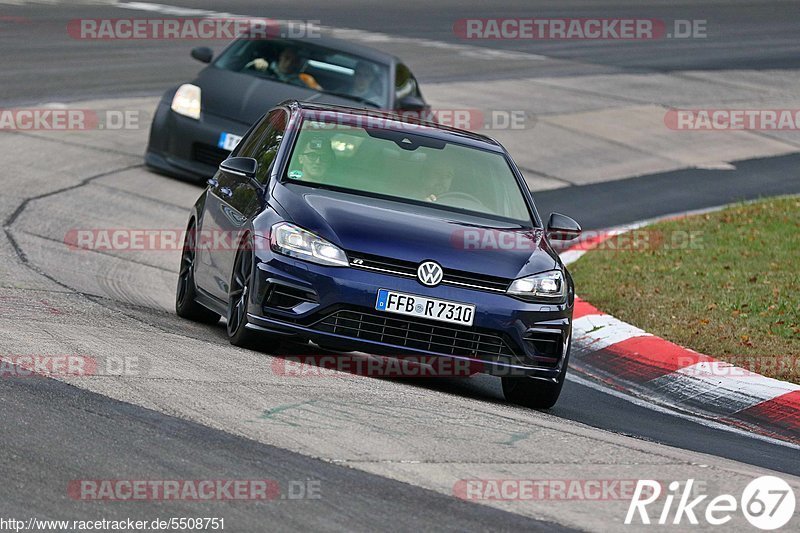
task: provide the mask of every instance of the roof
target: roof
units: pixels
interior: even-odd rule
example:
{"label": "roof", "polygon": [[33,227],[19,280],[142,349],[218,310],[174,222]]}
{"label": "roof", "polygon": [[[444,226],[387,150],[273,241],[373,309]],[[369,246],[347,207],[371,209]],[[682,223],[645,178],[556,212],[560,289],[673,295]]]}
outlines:
{"label": "roof", "polygon": [[390,121],[395,124],[401,129],[407,129],[411,133],[420,134],[438,138],[447,141],[453,141],[499,152],[505,151],[497,141],[487,136],[466,130],[459,129],[427,121],[408,118],[391,111],[375,110],[338,105],[292,100],[288,100],[279,105],[306,111],[329,112],[352,116],[368,117],[384,121]]}

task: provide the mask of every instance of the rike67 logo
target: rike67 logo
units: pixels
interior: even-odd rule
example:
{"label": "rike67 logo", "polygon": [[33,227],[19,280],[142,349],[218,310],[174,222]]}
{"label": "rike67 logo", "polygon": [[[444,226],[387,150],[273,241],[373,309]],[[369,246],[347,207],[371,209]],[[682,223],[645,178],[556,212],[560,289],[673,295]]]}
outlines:
{"label": "rike67 logo", "polygon": [[[704,518],[706,523],[715,526],[722,526],[731,521],[735,513],[740,511],[751,525],[762,530],[774,530],[785,526],[792,519],[796,504],[795,495],[790,485],[782,479],[774,476],[762,476],[750,482],[743,491],[739,499],[730,494],[722,494],[707,501],[708,495],[703,493],[691,499],[695,495],[693,491],[694,479],[688,479],[681,490],[681,482],[673,481],[668,485],[668,492],[662,496],[662,485],[656,480],[638,480],[633,496],[624,521],[626,525],[638,523],[664,525],[699,524],[698,517]],[[655,510],[655,517],[649,514]]]}

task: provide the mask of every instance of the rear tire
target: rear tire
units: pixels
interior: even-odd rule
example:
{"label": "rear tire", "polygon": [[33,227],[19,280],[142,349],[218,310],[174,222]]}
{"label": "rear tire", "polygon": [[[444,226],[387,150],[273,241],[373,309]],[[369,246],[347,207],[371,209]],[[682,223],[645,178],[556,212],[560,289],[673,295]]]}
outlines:
{"label": "rear tire", "polygon": [[502,377],[502,387],[505,399],[509,402],[526,407],[537,409],[548,409],[553,407],[558,401],[565,380],[571,347],[571,339],[570,339],[562,369],[559,374],[556,382],[545,381],[528,377]]}
{"label": "rear tire", "polygon": [[215,324],[220,320],[220,315],[200,305],[196,300],[196,287],[194,277],[194,265],[196,254],[196,227],[193,220],[186,232],[183,248],[176,292],[176,315],[186,319],[207,324]]}

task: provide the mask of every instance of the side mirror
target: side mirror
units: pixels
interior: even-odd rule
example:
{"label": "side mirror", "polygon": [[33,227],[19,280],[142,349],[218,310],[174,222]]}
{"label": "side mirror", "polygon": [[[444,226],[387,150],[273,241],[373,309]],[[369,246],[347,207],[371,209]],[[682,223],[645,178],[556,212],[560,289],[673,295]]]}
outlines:
{"label": "side mirror", "polygon": [[201,62],[206,63],[210,63],[213,57],[213,52],[210,48],[206,47],[196,47],[191,50],[191,57]]}
{"label": "side mirror", "polygon": [[426,111],[429,107],[423,99],[419,97],[410,95],[398,101],[397,106],[400,111]]}
{"label": "side mirror", "polygon": [[582,230],[579,224],[571,218],[565,215],[557,213],[551,213],[546,229],[548,238],[556,240],[563,240],[567,241],[572,240],[580,236]]}
{"label": "side mirror", "polygon": [[257,159],[245,157],[233,157],[225,160],[219,165],[219,170],[226,174],[233,175],[249,179],[255,179],[256,174],[258,167]]}

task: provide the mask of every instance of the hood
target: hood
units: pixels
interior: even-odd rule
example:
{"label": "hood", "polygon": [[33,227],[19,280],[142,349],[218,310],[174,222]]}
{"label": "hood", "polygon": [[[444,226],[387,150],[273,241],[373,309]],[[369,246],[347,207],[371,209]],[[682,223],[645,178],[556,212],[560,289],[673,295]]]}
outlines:
{"label": "hood", "polygon": [[202,107],[204,112],[224,117],[250,125],[257,120],[272,107],[287,99],[293,99],[356,107],[360,105],[357,101],[326,94],[311,89],[265,79],[245,73],[229,71],[213,67],[208,67],[201,72],[193,83],[201,88]]}
{"label": "hood", "polygon": [[429,207],[408,204],[292,184],[277,184],[272,195],[290,216],[292,222],[323,237],[352,254],[362,253],[392,259],[417,263],[427,260],[435,260],[445,268],[511,279],[555,268],[558,264],[555,253],[544,238],[542,229],[525,229],[491,219],[460,214]]}

